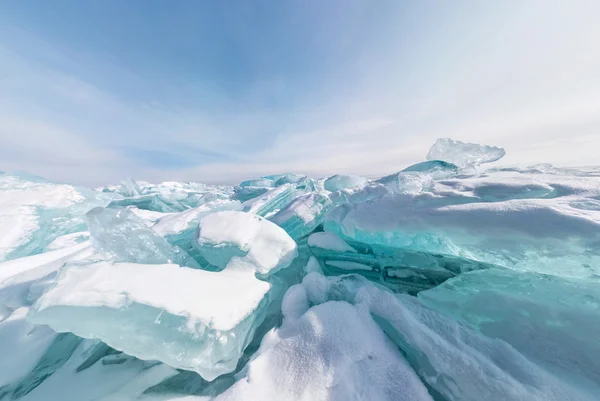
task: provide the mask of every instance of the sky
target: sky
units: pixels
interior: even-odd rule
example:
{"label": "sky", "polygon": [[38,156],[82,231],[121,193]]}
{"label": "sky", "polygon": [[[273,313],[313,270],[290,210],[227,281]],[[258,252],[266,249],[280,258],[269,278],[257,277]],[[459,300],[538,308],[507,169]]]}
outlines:
{"label": "sky", "polygon": [[150,181],[179,180],[229,184],[260,175],[285,172],[324,176],[343,172],[371,176],[388,174],[423,160],[430,146],[441,137],[505,147],[504,164],[600,165],[600,2],[593,0],[418,1],[390,0],[191,1],[115,0],[91,1],[69,0],[0,0],[0,171],[25,170],[55,181],[95,186],[132,178]]}

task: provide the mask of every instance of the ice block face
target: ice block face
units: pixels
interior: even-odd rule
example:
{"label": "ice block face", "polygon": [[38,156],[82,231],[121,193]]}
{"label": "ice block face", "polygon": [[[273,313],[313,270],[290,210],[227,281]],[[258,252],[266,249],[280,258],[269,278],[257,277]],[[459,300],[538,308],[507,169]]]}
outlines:
{"label": "ice block face", "polygon": [[427,160],[438,160],[453,164],[461,168],[479,165],[496,161],[504,157],[505,153],[504,149],[498,147],[457,141],[447,138],[442,138],[437,140],[435,144],[430,149],[426,157]]}
{"label": "ice block face", "polygon": [[[113,348],[144,360],[158,360],[176,368],[195,371],[208,381],[221,375],[233,371],[257,328],[263,321],[271,300],[271,283],[258,279],[256,275],[267,276],[289,265],[296,256],[296,244],[283,229],[259,216],[241,212],[225,211],[207,215],[201,220],[198,232],[198,242],[206,259],[225,270],[216,272],[185,268],[174,264],[155,264],[98,262],[66,267],[58,276],[54,285],[39,298],[29,318],[39,324],[45,324],[59,332],[71,332],[81,337],[101,340]],[[111,228],[124,221],[124,229],[117,230],[122,242],[125,236],[145,239],[148,229],[138,223],[132,227],[130,214],[124,220],[118,213],[123,210],[104,209],[91,217]],[[140,244],[134,249],[144,249]],[[95,229],[90,225],[93,237]],[[105,217],[106,210],[111,212]]]}
{"label": "ice block face", "polygon": [[297,254],[297,247],[295,242],[281,227],[259,216],[248,213],[229,211],[224,211],[211,214],[203,218],[198,226],[197,241],[200,251],[207,261],[216,266],[224,268],[247,268],[261,275],[268,275],[275,271],[288,266]]}
{"label": "ice block face", "polygon": [[97,251],[116,261],[157,264],[174,263],[182,266],[199,267],[195,260],[180,248],[172,245],[147,226],[145,222],[129,209],[121,208],[96,208],[89,211],[86,216],[92,242]]}
{"label": "ice block face", "polygon": [[383,194],[370,197],[369,186],[352,196],[358,200],[352,203],[341,204],[329,213],[324,222],[325,231],[333,231],[344,238],[375,245],[385,245],[417,251],[449,255],[516,269],[574,277],[590,277],[598,272],[599,260],[598,245],[600,238],[600,212],[596,205],[600,190],[597,178],[590,176],[573,176],[558,172],[554,174],[539,174],[534,177],[518,172],[496,172],[477,177],[448,179],[436,181],[430,190],[413,194]]}
{"label": "ice block face", "polygon": [[31,322],[47,325],[57,332],[71,332],[81,337],[101,340],[112,347],[143,360],[159,360],[173,367],[195,371],[208,380],[234,370],[242,353],[264,316],[264,310],[268,304],[269,283],[256,279],[252,271],[225,271],[217,273],[185,268],[173,264],[159,265],[99,262],[94,264],[70,267],[61,272],[55,285],[38,300],[29,316]]}
{"label": "ice block face", "polygon": [[428,306],[475,329],[488,337],[502,339],[537,364],[565,376],[576,374],[579,378],[581,387],[595,388],[596,393],[600,393],[600,345],[593,333],[600,332],[600,290],[596,281],[572,279],[532,273],[518,273],[509,270],[489,269],[484,271],[472,272],[460,275],[433,289],[419,293],[419,298]]}
{"label": "ice block face", "polygon": [[[319,307],[335,309],[341,304],[346,308],[355,310],[361,316],[370,316],[377,325],[400,350],[422,382],[427,383],[430,389],[429,394],[436,394],[448,400],[471,400],[492,399],[515,400],[559,400],[564,399],[593,400],[597,391],[594,386],[579,386],[578,378],[550,371],[534,363],[504,341],[490,337],[454,321],[446,315],[429,308],[417,299],[406,295],[395,295],[359,276],[353,275],[326,277],[318,273],[309,273],[300,285],[290,288],[286,294],[282,308],[285,320],[280,332],[287,342],[302,341],[303,337],[311,334],[310,330],[292,334],[284,331],[288,326],[288,322],[296,322],[308,317],[319,325],[319,333],[326,338],[328,331],[334,327],[342,333],[350,332],[353,319],[348,316],[341,323],[331,317],[322,322],[314,315]],[[277,338],[278,331],[270,337],[266,336],[256,359],[250,365],[248,376],[233,387],[242,393],[243,389],[253,390],[253,378],[267,384],[260,387],[269,388],[269,381],[252,373],[256,366],[266,369],[270,362],[277,365],[277,359],[267,359],[276,353],[278,340],[271,349],[271,338]],[[293,359],[308,364],[326,352],[320,351],[313,357],[298,357]],[[402,380],[402,384],[409,392],[419,388],[410,385],[411,381]],[[398,368],[403,378],[412,377],[409,370]],[[353,335],[348,333],[338,335],[340,344]],[[351,347],[359,354],[366,346],[360,345]],[[331,364],[332,372],[324,377],[335,376],[335,364]],[[367,391],[369,384],[355,379]],[[413,397],[420,400],[418,392],[411,392]],[[375,362],[382,358],[371,354]],[[396,396],[401,397],[402,392],[395,391]],[[336,345],[325,348],[336,350]],[[287,366],[295,366],[290,360]],[[340,309],[336,314],[344,314]],[[318,385],[325,386],[322,380]],[[288,388],[294,385],[285,383]]]}
{"label": "ice block face", "polygon": [[368,180],[367,178],[359,176],[338,174],[328,178],[324,183],[324,189],[331,192],[335,192],[340,190],[352,188],[361,187],[367,184]]}
{"label": "ice block face", "polygon": [[445,161],[439,160],[431,160],[429,161],[421,162],[410,166],[402,170],[402,172],[417,172],[426,174],[430,176],[434,179],[441,179],[455,177],[459,170],[457,166],[451,163]]}
{"label": "ice block face", "polygon": [[94,191],[63,184],[53,184],[40,178],[21,173],[17,174],[7,174],[0,174],[0,261],[14,259],[45,252],[53,241],[61,236],[85,230],[85,213],[93,207],[106,205],[110,199],[110,194],[101,194]]}
{"label": "ice block face", "polygon": [[268,219],[284,229],[292,238],[296,239],[311,233],[322,221],[326,213],[329,209],[332,203],[327,195],[320,193],[309,193],[298,197],[274,215]]}

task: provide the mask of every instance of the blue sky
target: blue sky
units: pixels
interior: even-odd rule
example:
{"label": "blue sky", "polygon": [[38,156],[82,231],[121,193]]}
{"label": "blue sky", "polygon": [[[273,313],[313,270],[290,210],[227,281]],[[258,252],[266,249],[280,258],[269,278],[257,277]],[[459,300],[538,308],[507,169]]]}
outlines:
{"label": "blue sky", "polygon": [[390,173],[422,159],[438,136],[492,144],[507,148],[507,163],[599,164],[600,135],[600,29],[596,20],[600,7],[597,1],[428,1],[218,1],[19,1],[0,1],[0,170],[23,169],[56,180],[92,185],[110,183],[128,177],[149,180],[189,180],[230,183],[258,175],[288,171],[324,175],[340,172],[374,175]]}

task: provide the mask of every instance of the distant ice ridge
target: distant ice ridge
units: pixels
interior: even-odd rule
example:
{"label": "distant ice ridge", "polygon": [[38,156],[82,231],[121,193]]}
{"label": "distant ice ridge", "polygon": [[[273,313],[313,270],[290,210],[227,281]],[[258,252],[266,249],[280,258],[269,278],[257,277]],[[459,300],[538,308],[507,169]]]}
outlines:
{"label": "distant ice ridge", "polygon": [[94,190],[53,183],[22,173],[0,173],[0,400],[124,401],[325,400],[559,400],[596,401],[600,392],[600,349],[595,335],[600,329],[600,167],[562,168],[546,165],[485,168],[505,155],[502,148],[441,139],[432,146],[426,160],[376,178],[340,174],[320,179],[289,173],[254,178],[234,187],[172,182],[153,184],[131,180]]}

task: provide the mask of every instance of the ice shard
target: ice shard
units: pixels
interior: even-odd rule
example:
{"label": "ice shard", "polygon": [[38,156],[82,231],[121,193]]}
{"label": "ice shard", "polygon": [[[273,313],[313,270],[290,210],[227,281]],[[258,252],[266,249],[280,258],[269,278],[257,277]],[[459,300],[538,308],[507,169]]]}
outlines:
{"label": "ice shard", "polygon": [[293,239],[281,228],[269,221],[259,216],[248,213],[229,211],[224,211],[208,215],[202,219],[198,227],[197,236],[197,241],[200,251],[207,261],[220,268],[231,267],[249,269],[263,275],[271,274],[279,269],[287,267],[297,255],[297,246]]}
{"label": "ice shard", "polygon": [[464,323],[490,338],[498,338],[504,340],[532,361],[565,377],[576,374],[578,378],[578,386],[600,394],[600,345],[594,337],[587,334],[600,332],[600,289],[597,281],[570,279],[533,273],[519,273],[509,270],[490,269],[460,275],[435,288],[420,293],[419,298],[428,306],[457,321]]}
{"label": "ice shard", "polygon": [[160,360],[173,367],[195,371],[208,380],[234,370],[244,349],[252,337],[253,332],[264,317],[264,311],[269,302],[269,283],[256,279],[252,270],[213,272],[185,268],[170,264],[163,265],[100,262],[64,269],[53,286],[38,300],[29,316],[34,323],[47,325],[57,332],[71,332],[81,337],[101,340],[112,347],[144,360]]}
{"label": "ice shard", "polygon": [[325,215],[332,203],[327,195],[320,193],[311,193],[299,196],[274,215],[268,219],[284,229],[292,238],[296,239],[306,235],[313,231],[322,221]]}
{"label": "ice shard", "polygon": [[438,160],[453,164],[462,168],[493,162],[502,158],[505,154],[505,150],[499,147],[463,142],[454,140],[447,138],[439,138],[436,142],[430,149],[426,157],[427,160]]}
{"label": "ice shard", "polygon": [[324,183],[324,189],[328,191],[334,192],[345,189],[365,186],[369,179],[364,177],[351,175],[346,175],[338,174],[328,178]]}
{"label": "ice shard", "polygon": [[198,264],[184,251],[178,247],[170,244],[146,225],[144,221],[129,209],[121,208],[114,209],[110,208],[95,208],[87,213],[88,227],[91,235],[92,243],[97,251],[116,261],[157,264],[171,263],[198,268]]}

